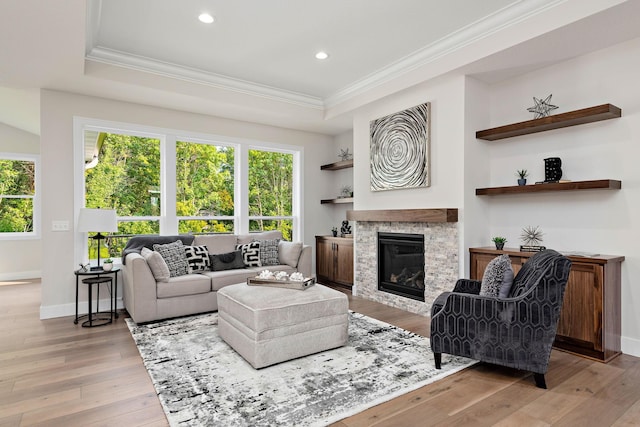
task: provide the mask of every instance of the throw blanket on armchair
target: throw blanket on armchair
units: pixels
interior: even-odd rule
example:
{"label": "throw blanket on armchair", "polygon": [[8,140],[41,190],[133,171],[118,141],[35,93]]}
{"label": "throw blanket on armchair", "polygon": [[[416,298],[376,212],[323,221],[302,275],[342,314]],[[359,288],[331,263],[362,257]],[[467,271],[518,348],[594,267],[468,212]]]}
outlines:
{"label": "throw blanket on armchair", "polygon": [[177,240],[181,240],[184,245],[192,245],[195,236],[191,235],[164,236],[156,235],[141,235],[130,238],[122,252],[122,261],[124,265],[126,262],[126,256],[130,253],[140,253],[143,247],[153,250],[153,244],[165,244],[174,242]]}

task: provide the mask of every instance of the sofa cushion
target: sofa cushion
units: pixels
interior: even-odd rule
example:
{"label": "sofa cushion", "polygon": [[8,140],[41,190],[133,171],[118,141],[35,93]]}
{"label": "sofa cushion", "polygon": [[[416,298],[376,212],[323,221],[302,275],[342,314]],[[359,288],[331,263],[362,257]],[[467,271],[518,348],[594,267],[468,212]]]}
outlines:
{"label": "sofa cushion", "polygon": [[260,242],[256,241],[249,243],[245,244],[240,244],[236,246],[236,250],[240,250],[242,254],[243,259],[245,266],[250,267],[261,267],[260,252]]}
{"label": "sofa cushion", "polygon": [[170,276],[170,272],[168,267],[166,263],[160,254],[145,247],[143,247],[140,254],[146,261],[156,281],[163,282],[168,282]]}
{"label": "sofa cushion", "polygon": [[198,294],[207,293],[211,291],[211,281],[209,277],[199,274],[190,274],[171,278],[170,278],[168,282],[157,282],[157,294],[158,298],[167,298]]}
{"label": "sofa cushion", "polygon": [[257,276],[256,272],[250,269],[231,269],[233,270],[228,270],[205,272],[201,274],[210,277],[211,283],[211,287],[214,292],[226,286],[239,283],[246,283],[248,278]]}
{"label": "sofa cushion", "polygon": [[270,239],[266,240],[259,240],[260,246],[260,256],[261,266],[274,266],[279,264],[278,254],[279,244],[280,239]]}
{"label": "sofa cushion", "polygon": [[297,267],[298,261],[303,248],[302,242],[290,242],[283,240],[279,241],[278,256],[280,264],[285,264],[293,268]]}
{"label": "sofa cushion", "polygon": [[277,230],[271,230],[269,231],[265,231],[257,233],[252,233],[244,235],[238,235],[237,240],[237,244],[246,244],[258,240],[281,239],[283,238],[281,231]]}
{"label": "sofa cushion", "polygon": [[178,240],[168,244],[154,244],[153,249],[158,252],[159,252],[167,264],[170,273],[170,277],[176,277],[189,274],[189,264],[188,264],[182,241]]}
{"label": "sofa cushion", "polygon": [[232,252],[221,254],[210,255],[211,271],[220,271],[234,269],[244,269],[245,266],[241,251],[237,250]]}
{"label": "sofa cushion", "polygon": [[228,253],[234,251],[238,240],[237,236],[233,234],[212,234],[208,235],[196,235],[192,245],[203,245],[207,246],[209,254],[215,254]]}
{"label": "sofa cushion", "polygon": [[197,246],[184,246],[185,255],[187,259],[189,266],[189,272],[191,273],[209,270],[211,266],[207,246],[203,245]]}

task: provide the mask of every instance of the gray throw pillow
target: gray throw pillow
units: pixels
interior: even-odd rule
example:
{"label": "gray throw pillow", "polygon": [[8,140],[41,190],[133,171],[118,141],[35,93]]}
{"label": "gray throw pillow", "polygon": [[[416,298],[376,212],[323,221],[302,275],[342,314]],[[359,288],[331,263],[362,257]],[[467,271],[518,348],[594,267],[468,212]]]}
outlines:
{"label": "gray throw pillow", "polygon": [[211,269],[213,271],[218,271],[236,269],[241,269],[245,268],[244,259],[243,261],[242,252],[239,250],[234,252],[212,255],[210,255]]}
{"label": "gray throw pillow", "polygon": [[189,266],[182,241],[178,240],[176,242],[165,244],[154,244],[153,247],[162,257],[166,263],[169,269],[170,277],[176,277],[189,274]]}
{"label": "gray throw pillow", "polygon": [[296,268],[298,263],[299,258],[303,248],[302,242],[292,242],[281,240],[279,243],[278,255],[279,259],[279,264],[283,265],[287,265],[291,267]]}
{"label": "gray throw pillow", "polygon": [[210,270],[210,260],[208,251],[207,246],[203,245],[196,246],[192,246],[186,245],[184,248],[186,258],[189,265],[189,269],[190,273],[198,272],[203,271]]}
{"label": "gray throw pillow", "polygon": [[261,267],[260,252],[260,242],[255,241],[247,244],[236,245],[236,250],[240,250],[242,254],[244,265],[248,267]]}
{"label": "gray throw pillow", "polygon": [[169,269],[166,263],[160,254],[145,247],[143,247],[141,251],[141,255],[146,261],[156,281],[161,282],[168,282],[170,275]]}
{"label": "gray throw pillow", "polygon": [[[485,296],[496,297],[500,296],[500,291],[503,285],[508,285],[509,289],[513,280],[513,273],[509,256],[505,254],[497,257],[490,261],[485,270],[482,281],[479,296]],[[509,275],[511,278],[511,283],[508,283]],[[506,276],[507,280],[505,283],[505,277]]]}
{"label": "gray throw pillow", "polygon": [[272,239],[270,240],[259,240],[260,246],[260,256],[261,266],[274,266],[279,265],[278,251],[280,239]]}

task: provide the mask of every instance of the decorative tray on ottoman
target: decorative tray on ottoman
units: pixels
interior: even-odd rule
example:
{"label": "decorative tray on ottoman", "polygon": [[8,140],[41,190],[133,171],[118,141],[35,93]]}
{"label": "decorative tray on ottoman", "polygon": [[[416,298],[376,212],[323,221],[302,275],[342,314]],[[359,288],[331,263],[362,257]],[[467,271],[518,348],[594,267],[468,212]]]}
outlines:
{"label": "decorative tray on ottoman", "polygon": [[278,279],[274,278],[265,278],[264,273],[259,276],[247,279],[247,284],[251,286],[258,286],[275,287],[299,290],[305,290],[316,283],[316,278],[305,278],[302,280],[292,280],[286,275],[282,278]]}

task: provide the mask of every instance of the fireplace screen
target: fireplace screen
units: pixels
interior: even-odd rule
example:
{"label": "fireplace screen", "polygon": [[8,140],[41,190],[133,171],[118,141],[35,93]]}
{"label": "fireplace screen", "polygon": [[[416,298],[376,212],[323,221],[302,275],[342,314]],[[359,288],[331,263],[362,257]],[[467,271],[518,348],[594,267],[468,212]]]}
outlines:
{"label": "fireplace screen", "polygon": [[386,233],[378,232],[378,290],[384,291],[414,299],[424,301],[425,277],[424,235],[418,234],[394,233]]}

